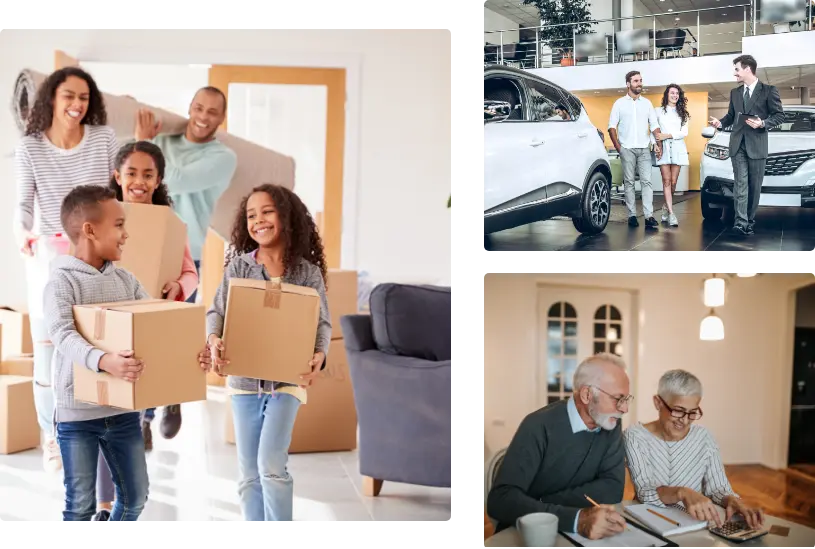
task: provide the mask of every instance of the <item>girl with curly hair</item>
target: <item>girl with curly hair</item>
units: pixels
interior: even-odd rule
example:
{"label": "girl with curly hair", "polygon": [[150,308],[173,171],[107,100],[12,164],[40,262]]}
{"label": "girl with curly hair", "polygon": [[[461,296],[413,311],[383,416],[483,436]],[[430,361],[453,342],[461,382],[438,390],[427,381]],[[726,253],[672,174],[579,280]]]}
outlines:
{"label": "girl with curly hair", "polygon": [[662,223],[666,222],[673,227],[678,226],[678,220],[673,211],[672,195],[675,191],[681,167],[689,165],[688,153],[685,140],[688,134],[688,124],[690,116],[687,110],[687,100],[681,87],[676,84],[670,84],[664,90],[661,107],[656,109],[657,119],[659,123],[660,133],[658,137],[659,143],[651,136],[652,143],[656,144],[657,164],[660,168],[662,178],[665,201],[662,210]]}
{"label": "girl with curly hair", "polygon": [[207,344],[211,351],[212,366],[219,375],[228,363],[229,349],[225,349],[222,337],[230,278],[243,278],[281,282],[314,288],[320,296],[320,315],[313,357],[308,366],[310,373],[302,375],[303,385],[299,386],[275,381],[229,376],[228,383],[233,414],[240,475],[238,491],[245,520],[253,521],[274,520],[292,521],[293,481],[286,467],[294,422],[300,404],[306,402],[306,388],[325,366],[326,355],[331,336],[331,325],[326,296],[326,264],[322,242],[314,222],[305,205],[295,193],[281,186],[265,184],[256,188],[244,198],[236,214],[224,276],[207,316]]}
{"label": "girl with curly hair", "polygon": [[27,121],[26,133],[15,150],[15,163],[17,198],[13,227],[19,249],[25,256],[30,324],[34,348],[34,396],[39,425],[44,434],[43,463],[46,471],[56,472],[63,466],[53,427],[54,405],[51,384],[51,360],[53,348],[47,333],[43,310],[42,294],[48,279],[49,244],[55,236],[65,233],[59,217],[63,200],[74,187],[85,184],[108,185],[118,145],[113,129],[105,126],[107,118],[102,95],[92,77],[82,69],[70,67],[53,72],[39,88]]}

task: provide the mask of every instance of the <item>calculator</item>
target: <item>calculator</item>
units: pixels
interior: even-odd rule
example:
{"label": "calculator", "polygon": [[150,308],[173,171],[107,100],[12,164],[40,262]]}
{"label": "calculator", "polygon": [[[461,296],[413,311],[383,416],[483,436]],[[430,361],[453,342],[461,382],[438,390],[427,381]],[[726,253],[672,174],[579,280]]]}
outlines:
{"label": "calculator", "polygon": [[768,533],[769,529],[756,530],[749,527],[744,519],[732,519],[719,527],[712,528],[708,530],[714,534],[733,542],[742,542],[754,539],[762,536]]}

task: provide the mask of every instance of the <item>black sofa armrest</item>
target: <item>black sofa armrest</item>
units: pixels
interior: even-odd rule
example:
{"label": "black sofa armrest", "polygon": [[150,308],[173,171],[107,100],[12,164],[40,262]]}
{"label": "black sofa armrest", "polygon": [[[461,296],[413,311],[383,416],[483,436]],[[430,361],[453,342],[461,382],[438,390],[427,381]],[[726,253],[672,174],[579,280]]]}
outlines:
{"label": "black sofa armrest", "polygon": [[376,349],[373,337],[372,324],[371,316],[367,314],[358,314],[342,316],[340,320],[344,336],[346,350],[359,352]]}

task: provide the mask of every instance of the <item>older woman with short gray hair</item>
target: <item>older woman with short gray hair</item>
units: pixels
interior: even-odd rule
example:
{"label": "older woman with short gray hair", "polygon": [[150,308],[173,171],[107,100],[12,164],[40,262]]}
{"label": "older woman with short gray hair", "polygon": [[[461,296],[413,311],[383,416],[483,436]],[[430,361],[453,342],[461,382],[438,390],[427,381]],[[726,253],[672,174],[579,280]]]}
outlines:
{"label": "older woman with short gray hair", "polygon": [[715,504],[725,508],[727,521],[735,514],[741,514],[752,529],[763,526],[764,518],[762,510],[747,505],[733,491],[725,473],[718,446],[708,430],[694,423],[704,415],[700,406],[703,391],[701,383],[697,377],[685,370],[672,370],[665,373],[659,381],[658,394],[652,398],[659,416],[657,420],[646,424],[637,423],[624,431],[625,449],[629,471],[636,490],[637,498],[640,502],[663,507],[672,506],[683,508],[694,518],[723,524]]}

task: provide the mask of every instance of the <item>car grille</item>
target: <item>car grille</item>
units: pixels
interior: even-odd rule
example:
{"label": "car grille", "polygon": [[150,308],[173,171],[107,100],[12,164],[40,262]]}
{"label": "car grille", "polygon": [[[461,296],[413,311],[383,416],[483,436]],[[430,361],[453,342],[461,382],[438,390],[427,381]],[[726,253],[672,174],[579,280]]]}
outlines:
{"label": "car grille", "polygon": [[796,171],[803,163],[811,159],[815,158],[815,150],[809,150],[793,153],[786,153],[779,155],[772,155],[767,158],[765,169],[765,176],[783,176],[790,175]]}

